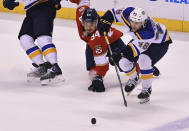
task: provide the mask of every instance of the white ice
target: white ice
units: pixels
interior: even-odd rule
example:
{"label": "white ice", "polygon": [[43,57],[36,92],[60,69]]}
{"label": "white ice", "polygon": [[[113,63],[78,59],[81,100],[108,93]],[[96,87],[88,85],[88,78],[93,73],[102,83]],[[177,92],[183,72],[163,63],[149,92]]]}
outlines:
{"label": "white ice", "polygon": [[[85,66],[85,48],[86,44],[80,40],[75,22],[70,20],[56,19],[55,23],[53,39],[58,51],[58,55],[59,63],[63,71],[63,74],[66,79],[64,83],[42,87],[38,82],[34,83],[26,83],[26,74],[30,69],[32,67],[31,62],[21,47],[17,38],[22,22],[24,15],[9,14],[5,13],[0,13],[0,93],[0,131],[116,131],[145,131],[160,127],[174,121],[181,120],[189,117],[189,50],[189,33],[169,32],[174,42],[171,46],[166,55],[157,65],[161,72],[161,78],[153,80],[153,90],[150,104],[144,104],[142,105],[138,103],[137,95],[141,87],[141,83],[132,94],[131,96],[126,97],[128,104],[128,108],[124,107],[120,89],[114,67],[111,67],[104,80],[106,88],[106,93],[93,93],[88,91],[87,88],[90,84]],[[129,79],[122,73],[121,76],[123,85]],[[93,125],[89,122],[93,116],[97,119],[97,124]],[[189,126],[182,130],[185,131],[189,131]],[[123,30],[123,27],[118,27],[119,29]]]}

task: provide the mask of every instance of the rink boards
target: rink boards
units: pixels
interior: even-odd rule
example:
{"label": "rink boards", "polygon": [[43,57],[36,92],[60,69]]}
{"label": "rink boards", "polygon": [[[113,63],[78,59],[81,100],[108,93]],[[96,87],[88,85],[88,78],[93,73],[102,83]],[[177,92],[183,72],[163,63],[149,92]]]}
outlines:
{"label": "rink boards", "polygon": [[[154,18],[154,20],[163,24],[171,31],[176,31],[189,32],[189,14],[187,13],[189,10],[189,4],[188,0],[180,0],[182,1],[176,0],[138,0],[137,2],[134,0],[130,1],[120,0],[103,0],[103,2],[106,2],[106,4],[102,4],[102,1],[99,0],[91,0],[91,7],[93,7],[97,9],[99,14],[102,15],[107,10],[113,8],[119,8],[131,6],[139,6],[145,8],[148,12],[148,14]],[[77,6],[67,1],[63,1],[61,10],[58,11],[57,16],[58,18],[71,19],[75,19],[75,13]],[[0,1],[0,11],[4,12],[21,13],[21,14],[25,13],[23,5],[16,7],[13,11],[3,8],[2,1]]]}

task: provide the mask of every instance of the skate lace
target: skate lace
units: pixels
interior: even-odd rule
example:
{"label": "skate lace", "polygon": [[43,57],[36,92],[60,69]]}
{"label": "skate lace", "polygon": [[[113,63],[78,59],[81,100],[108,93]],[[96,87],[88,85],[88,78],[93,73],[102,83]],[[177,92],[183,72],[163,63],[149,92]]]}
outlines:
{"label": "skate lace", "polygon": [[129,79],[127,83],[125,84],[131,86],[132,85],[136,85],[137,83],[138,82],[132,79]]}

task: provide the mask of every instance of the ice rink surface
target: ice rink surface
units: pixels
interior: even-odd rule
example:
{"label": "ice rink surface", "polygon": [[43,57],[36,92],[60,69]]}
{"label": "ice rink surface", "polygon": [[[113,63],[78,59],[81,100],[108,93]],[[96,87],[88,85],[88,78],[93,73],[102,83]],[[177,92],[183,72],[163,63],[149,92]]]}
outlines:
{"label": "ice rink surface", "polygon": [[[0,38],[1,42],[0,61],[0,131],[189,131],[189,69],[189,33],[169,32],[174,43],[170,47],[166,55],[157,65],[161,72],[160,79],[153,79],[153,90],[150,103],[141,105],[138,101],[137,96],[141,88],[141,83],[130,96],[126,97],[128,105],[127,109],[123,106],[123,102],[119,86],[114,67],[111,67],[104,80],[106,91],[105,93],[93,93],[88,91],[87,88],[90,84],[88,77],[88,73],[85,68],[85,48],[86,44],[80,40],[76,26],[75,21],[56,19],[55,23],[53,39],[58,51],[58,55],[59,63],[63,71],[63,74],[66,80],[64,83],[42,87],[39,82],[31,83],[26,83],[26,75],[32,67],[31,62],[21,47],[17,38],[22,22],[24,15],[0,13]],[[124,86],[128,79],[122,72],[121,77]],[[97,124],[93,125],[89,122],[93,116],[97,119]],[[123,27],[118,27],[120,30],[124,31]],[[126,35],[124,39],[128,38]]]}

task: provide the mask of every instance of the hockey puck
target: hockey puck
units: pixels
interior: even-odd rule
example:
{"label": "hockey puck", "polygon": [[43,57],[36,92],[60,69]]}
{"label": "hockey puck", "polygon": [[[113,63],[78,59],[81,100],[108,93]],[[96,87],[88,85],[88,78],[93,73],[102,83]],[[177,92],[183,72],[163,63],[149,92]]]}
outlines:
{"label": "hockey puck", "polygon": [[96,118],[92,118],[91,121],[92,124],[96,124]]}

